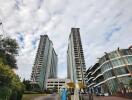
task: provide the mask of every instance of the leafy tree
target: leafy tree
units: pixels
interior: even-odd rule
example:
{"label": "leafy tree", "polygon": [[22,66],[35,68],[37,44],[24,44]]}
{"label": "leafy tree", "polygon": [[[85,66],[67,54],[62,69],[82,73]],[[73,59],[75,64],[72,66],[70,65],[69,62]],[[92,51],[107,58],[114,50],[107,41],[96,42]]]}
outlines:
{"label": "leafy tree", "polygon": [[8,37],[6,38],[2,38],[0,35],[0,100],[21,100],[24,89],[23,91],[24,86],[22,82],[21,84],[20,78],[16,75],[12,69],[17,68],[16,59],[16,55],[18,55],[18,48],[19,48],[17,43],[16,40],[12,39]]}
{"label": "leafy tree", "polygon": [[12,80],[11,84],[12,94],[10,98],[10,100],[21,100],[23,92],[24,92],[24,85],[20,80],[20,79],[16,74]]}
{"label": "leafy tree", "polygon": [[24,78],[23,83],[25,87],[26,92],[27,91],[31,91],[40,92],[40,88],[38,84],[37,83],[35,84],[36,83],[31,83],[31,81],[27,80],[26,81]]}
{"label": "leafy tree", "polygon": [[26,92],[27,91],[31,91],[32,89],[32,87],[29,80],[25,80],[24,78],[23,83],[25,87]]}
{"label": "leafy tree", "polygon": [[21,100],[20,98],[22,97],[23,91],[23,85],[20,80],[20,78],[12,71],[14,70],[11,70],[9,66],[2,63],[0,59],[0,100],[10,100],[8,99],[13,100]]}
{"label": "leafy tree", "polygon": [[3,63],[8,65],[12,68],[14,69],[15,68],[16,70],[17,67],[16,60],[15,56],[18,55],[18,51],[19,47],[18,44],[15,39],[12,39],[8,37],[4,38],[0,37],[0,58],[1,56],[4,60],[3,59]]}
{"label": "leafy tree", "polygon": [[42,91],[41,90],[40,86],[36,83],[37,84],[31,84],[32,90],[38,92]]}
{"label": "leafy tree", "polygon": [[6,51],[6,52],[10,53],[14,55],[17,55],[18,53],[18,48],[19,48],[18,44],[15,39],[12,39],[8,37],[7,37],[2,40],[3,42],[3,47]]}
{"label": "leafy tree", "polygon": [[10,82],[11,84],[12,75],[11,74],[13,73],[9,72],[12,70],[9,70],[9,67],[5,65],[1,62],[0,63],[0,100],[2,99],[3,100],[8,100],[10,98],[11,92],[10,94],[11,90],[9,87],[11,85]]}

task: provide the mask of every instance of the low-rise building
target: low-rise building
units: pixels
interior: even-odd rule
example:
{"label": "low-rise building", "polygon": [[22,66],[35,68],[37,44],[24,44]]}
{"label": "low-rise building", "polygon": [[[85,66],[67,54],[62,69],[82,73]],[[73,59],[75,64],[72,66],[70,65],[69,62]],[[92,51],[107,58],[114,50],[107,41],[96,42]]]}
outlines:
{"label": "low-rise building", "polygon": [[46,85],[46,89],[51,90],[55,89],[56,87],[57,89],[58,93],[62,86],[64,86],[67,82],[71,81],[68,79],[48,79]]}
{"label": "low-rise building", "polygon": [[114,94],[118,92],[128,92],[130,88],[129,87],[129,82],[132,78],[132,47],[128,49],[118,49],[112,52],[108,53],[105,52],[105,55],[103,57],[99,58],[98,62],[93,66],[89,68],[86,72],[85,77],[88,80],[86,81],[89,92],[100,93],[109,93]]}

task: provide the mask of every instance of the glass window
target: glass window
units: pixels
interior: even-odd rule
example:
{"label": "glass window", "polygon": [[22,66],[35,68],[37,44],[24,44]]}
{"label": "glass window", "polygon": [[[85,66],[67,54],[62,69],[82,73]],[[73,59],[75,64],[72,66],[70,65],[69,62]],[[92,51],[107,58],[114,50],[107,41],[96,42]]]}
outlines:
{"label": "glass window", "polygon": [[121,53],[123,55],[127,55],[127,54],[126,50],[122,50]]}
{"label": "glass window", "polygon": [[117,51],[115,51],[109,54],[110,59],[115,58],[119,56]]}
{"label": "glass window", "polygon": [[104,72],[105,71],[104,67],[105,69],[104,64],[101,68],[101,72]]}
{"label": "glass window", "polygon": [[106,79],[114,76],[114,73],[113,75],[112,70],[110,70],[104,73],[104,78]]}
{"label": "glass window", "polygon": [[104,73],[104,79],[105,79],[109,78],[107,77],[107,73]]}
{"label": "glass window", "polygon": [[124,76],[126,77],[121,77],[119,78],[120,82],[123,82],[125,84],[129,84],[129,82],[131,78],[131,76]]}
{"label": "glass window", "polygon": [[132,51],[128,49],[124,49],[126,50],[122,50],[121,53],[123,55],[131,55],[132,53]]}
{"label": "glass window", "polygon": [[124,64],[122,59],[115,59],[117,60],[112,60],[113,67],[114,66],[119,66]]}
{"label": "glass window", "polygon": [[108,62],[108,67],[111,68],[112,68],[112,66],[110,62]]}
{"label": "glass window", "polygon": [[111,70],[112,77],[113,76],[115,76],[115,74],[113,70]]}
{"label": "glass window", "polygon": [[116,75],[128,74],[128,72],[127,68],[123,66],[124,67],[120,67],[115,69],[114,68]]}
{"label": "glass window", "polygon": [[128,63],[132,63],[132,56],[130,56],[128,57],[127,58]]}
{"label": "glass window", "polygon": [[128,49],[127,52],[128,55],[132,55],[132,51]]}
{"label": "glass window", "polygon": [[118,87],[117,80],[116,79],[112,79],[108,81],[108,86],[109,84],[110,89],[112,92],[116,92]]}
{"label": "glass window", "polygon": [[109,54],[110,59],[114,58],[114,56],[113,52]]}
{"label": "glass window", "polygon": [[129,66],[128,66],[130,71],[132,72],[132,65],[131,65]]}
{"label": "glass window", "polygon": [[122,59],[119,59],[118,62],[119,65],[123,65],[124,63]]}
{"label": "glass window", "polygon": [[101,71],[102,73],[107,70],[112,68],[111,64],[109,63],[111,62],[109,62],[105,63],[101,68]]}
{"label": "glass window", "polygon": [[113,52],[113,54],[115,58],[118,57],[119,57],[119,55],[117,51]]}
{"label": "glass window", "polygon": [[113,60],[112,62],[113,66],[118,66],[118,60]]}

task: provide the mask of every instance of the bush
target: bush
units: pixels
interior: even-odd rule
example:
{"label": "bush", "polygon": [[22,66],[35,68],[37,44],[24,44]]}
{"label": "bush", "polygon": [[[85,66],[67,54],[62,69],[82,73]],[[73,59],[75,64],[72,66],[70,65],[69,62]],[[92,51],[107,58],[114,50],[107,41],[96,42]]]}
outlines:
{"label": "bush", "polygon": [[1,61],[0,63],[0,100],[21,100],[23,92],[23,88],[24,86],[21,82],[19,78],[13,71],[14,70],[9,69],[11,68],[6,65],[4,65]]}
{"label": "bush", "polygon": [[11,93],[11,89],[7,87],[0,87],[0,100],[9,100]]}
{"label": "bush", "polygon": [[16,90],[12,91],[10,98],[10,100],[21,100],[22,99],[23,91],[19,91]]}

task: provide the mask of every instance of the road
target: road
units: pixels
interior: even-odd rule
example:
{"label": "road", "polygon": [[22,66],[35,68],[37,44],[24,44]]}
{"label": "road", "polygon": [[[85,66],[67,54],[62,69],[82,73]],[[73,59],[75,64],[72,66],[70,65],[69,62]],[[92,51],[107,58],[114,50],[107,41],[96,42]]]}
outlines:
{"label": "road", "polygon": [[40,96],[36,98],[32,99],[35,100],[59,100],[59,96],[56,94],[50,94],[46,96]]}

